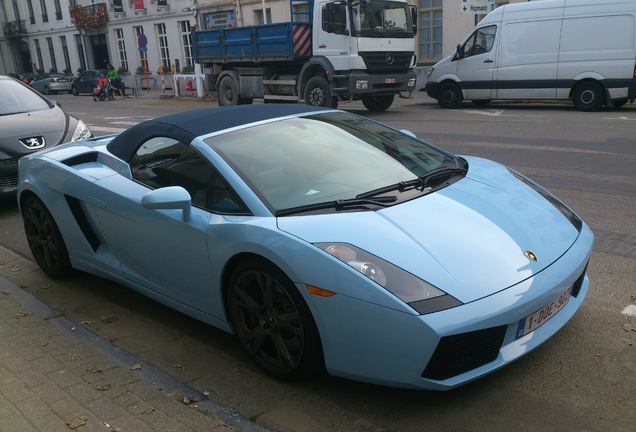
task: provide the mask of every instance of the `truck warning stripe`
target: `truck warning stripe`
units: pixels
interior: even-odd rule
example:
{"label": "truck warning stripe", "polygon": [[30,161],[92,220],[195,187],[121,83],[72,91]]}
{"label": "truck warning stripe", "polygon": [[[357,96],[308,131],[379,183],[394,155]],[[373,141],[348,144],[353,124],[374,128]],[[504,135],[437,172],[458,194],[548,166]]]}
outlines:
{"label": "truck warning stripe", "polygon": [[293,25],[293,35],[294,57],[307,57],[311,56],[311,30],[309,25]]}

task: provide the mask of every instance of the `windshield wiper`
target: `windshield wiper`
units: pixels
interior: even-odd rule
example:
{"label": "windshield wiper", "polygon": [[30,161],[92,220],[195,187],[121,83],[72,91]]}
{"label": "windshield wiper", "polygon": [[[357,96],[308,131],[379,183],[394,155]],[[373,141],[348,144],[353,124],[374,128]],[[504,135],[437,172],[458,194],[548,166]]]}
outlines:
{"label": "windshield wiper", "polygon": [[415,179],[401,182],[366,192],[356,196],[357,199],[363,199],[377,196],[388,192],[395,191],[403,192],[409,190],[417,188],[423,191],[425,189],[444,182],[444,181],[453,176],[459,174],[465,174],[468,170],[464,168],[442,166],[429,171]]}
{"label": "windshield wiper", "polygon": [[284,216],[312,211],[332,208],[336,210],[354,209],[355,208],[367,209],[371,206],[388,207],[397,200],[397,196],[387,196],[383,197],[378,197],[374,199],[361,198],[357,197],[352,199],[338,200],[324,202],[305,205],[276,211],[275,216]]}

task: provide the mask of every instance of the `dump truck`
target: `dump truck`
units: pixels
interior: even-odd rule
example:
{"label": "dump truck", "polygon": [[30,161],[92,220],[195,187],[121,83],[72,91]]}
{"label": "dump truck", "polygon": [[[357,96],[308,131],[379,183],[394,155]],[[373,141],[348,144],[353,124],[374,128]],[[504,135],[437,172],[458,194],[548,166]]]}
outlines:
{"label": "dump truck", "polygon": [[282,102],[303,102],[309,105],[336,108],[339,102],[360,100],[369,111],[384,111],[392,105],[395,97],[411,98],[416,85],[415,36],[417,32],[417,9],[403,0],[290,0],[290,19],[286,22],[229,28],[192,31],[194,59],[210,71],[208,86],[217,90],[219,106],[227,106],[252,103],[255,99],[265,103]]}

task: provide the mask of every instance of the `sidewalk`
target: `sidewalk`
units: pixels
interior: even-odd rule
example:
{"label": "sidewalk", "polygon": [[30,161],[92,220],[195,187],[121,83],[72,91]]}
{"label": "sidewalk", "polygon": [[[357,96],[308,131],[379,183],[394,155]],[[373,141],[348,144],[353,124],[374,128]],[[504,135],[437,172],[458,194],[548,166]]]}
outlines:
{"label": "sidewalk", "polygon": [[[44,431],[49,432],[76,430],[81,432],[98,431],[137,432],[141,431],[174,432],[202,431],[217,432],[243,431],[258,432],[266,431],[232,409],[224,407],[206,399],[205,395],[111,343],[63,316],[60,312],[37,299],[5,278],[0,277],[0,432],[14,432]],[[9,265],[0,260],[0,266]]]}

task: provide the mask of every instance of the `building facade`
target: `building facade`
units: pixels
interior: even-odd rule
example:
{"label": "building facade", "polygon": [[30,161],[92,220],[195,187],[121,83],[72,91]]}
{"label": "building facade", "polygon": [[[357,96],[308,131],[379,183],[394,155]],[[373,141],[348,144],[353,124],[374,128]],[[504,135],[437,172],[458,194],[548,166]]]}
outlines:
{"label": "building facade", "polygon": [[[173,66],[186,72],[193,67],[191,29],[194,25],[201,29],[240,26],[284,21],[290,18],[289,0],[17,0],[0,0],[0,73],[19,72],[63,72],[73,76],[84,69],[102,69],[109,63],[134,73],[145,69],[151,74],[171,70]],[[456,45],[485,14],[481,4],[487,9],[525,0],[409,0],[419,11],[418,35],[416,39],[416,50],[419,65],[431,65],[453,51]],[[476,5],[481,7],[466,10],[466,5]]]}

